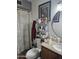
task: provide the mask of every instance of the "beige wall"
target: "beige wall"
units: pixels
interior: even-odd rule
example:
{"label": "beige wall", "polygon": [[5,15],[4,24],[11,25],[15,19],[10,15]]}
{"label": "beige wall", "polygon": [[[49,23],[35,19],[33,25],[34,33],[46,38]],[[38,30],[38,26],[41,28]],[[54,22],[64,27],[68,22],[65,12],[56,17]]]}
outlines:
{"label": "beige wall", "polygon": [[[51,20],[49,24],[49,35],[54,35],[54,32],[52,30],[51,23],[54,16],[57,11],[57,4],[59,1],[63,1],[61,0],[51,0]],[[56,31],[58,35],[61,36],[62,34],[62,17],[61,15],[60,22],[56,23],[53,24],[53,26],[55,30],[55,33]]]}
{"label": "beige wall", "polygon": [[[38,7],[39,5],[48,1],[50,1],[50,0],[32,0],[32,21],[38,19]],[[57,4],[59,1],[63,1],[61,0],[51,0],[51,22],[50,20],[49,25],[49,33],[50,37],[52,35],[54,35],[54,33],[51,26],[52,19],[57,11],[56,8],[57,8]],[[55,28],[59,35],[61,35],[62,31],[62,26],[61,28],[62,24],[62,20],[60,18],[60,22],[55,24],[54,23],[54,28]]]}
{"label": "beige wall", "polygon": [[39,5],[44,3],[50,0],[32,0],[32,19],[34,20],[38,19],[38,7]]}

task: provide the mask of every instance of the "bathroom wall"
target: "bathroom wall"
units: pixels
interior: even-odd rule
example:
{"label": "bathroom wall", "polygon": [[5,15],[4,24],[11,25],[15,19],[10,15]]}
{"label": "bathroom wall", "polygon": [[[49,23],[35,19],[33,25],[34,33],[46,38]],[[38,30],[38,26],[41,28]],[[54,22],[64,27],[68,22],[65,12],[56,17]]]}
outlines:
{"label": "bathroom wall", "polygon": [[30,2],[27,0],[21,0],[22,6],[25,8],[29,11],[31,11],[31,2]]}
{"label": "bathroom wall", "polygon": [[[57,4],[59,1],[63,1],[61,0],[51,0],[51,22],[49,24],[49,35],[54,35],[54,32],[52,30],[51,23],[54,16],[57,11]],[[55,30],[59,36],[62,36],[62,17],[61,15],[59,22],[57,23],[52,24],[55,25],[53,26]]]}
{"label": "bathroom wall", "polygon": [[[34,20],[38,19],[38,7],[39,5],[48,1],[50,1],[50,0],[32,0],[32,20]],[[50,20],[49,25],[49,35],[54,35],[54,33],[52,29],[51,24],[52,19],[57,11],[57,4],[59,1],[63,1],[61,0],[51,0],[51,22]],[[62,25],[62,21],[61,18],[59,23],[55,23],[54,26],[54,27],[60,36],[63,34],[61,34],[62,30],[61,25]]]}
{"label": "bathroom wall", "polygon": [[44,3],[48,1],[51,1],[49,0],[32,0],[32,19],[34,20],[38,19],[38,7],[39,5]]}

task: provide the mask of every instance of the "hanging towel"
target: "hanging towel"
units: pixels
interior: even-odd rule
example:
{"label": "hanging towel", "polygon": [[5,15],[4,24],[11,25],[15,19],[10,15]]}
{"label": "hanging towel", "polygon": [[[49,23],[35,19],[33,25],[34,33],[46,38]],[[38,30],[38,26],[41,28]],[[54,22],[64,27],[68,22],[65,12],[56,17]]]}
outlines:
{"label": "hanging towel", "polygon": [[32,28],[32,43],[34,39],[35,41],[36,35],[36,29],[35,24],[36,26],[36,21],[33,21]]}

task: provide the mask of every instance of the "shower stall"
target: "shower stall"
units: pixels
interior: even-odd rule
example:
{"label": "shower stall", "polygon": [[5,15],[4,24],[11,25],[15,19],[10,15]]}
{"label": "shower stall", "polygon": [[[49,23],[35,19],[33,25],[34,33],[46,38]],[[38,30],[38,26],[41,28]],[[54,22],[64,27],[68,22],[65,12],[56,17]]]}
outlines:
{"label": "shower stall", "polygon": [[17,52],[18,54],[25,50],[26,49],[32,48],[31,47],[31,20],[30,22],[31,16],[31,12],[29,12],[25,9],[21,8],[17,8]]}

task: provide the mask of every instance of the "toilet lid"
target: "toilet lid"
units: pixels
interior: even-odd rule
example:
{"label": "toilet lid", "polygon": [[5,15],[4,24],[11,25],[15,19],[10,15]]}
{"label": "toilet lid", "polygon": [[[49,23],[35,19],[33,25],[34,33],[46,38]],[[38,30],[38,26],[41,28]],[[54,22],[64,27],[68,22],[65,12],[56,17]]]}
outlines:
{"label": "toilet lid", "polygon": [[26,57],[30,59],[31,57],[32,59],[37,57],[39,53],[39,50],[37,48],[33,48],[31,49],[26,53]]}
{"label": "toilet lid", "polygon": [[37,48],[36,48],[40,53],[41,51],[41,49]]}

